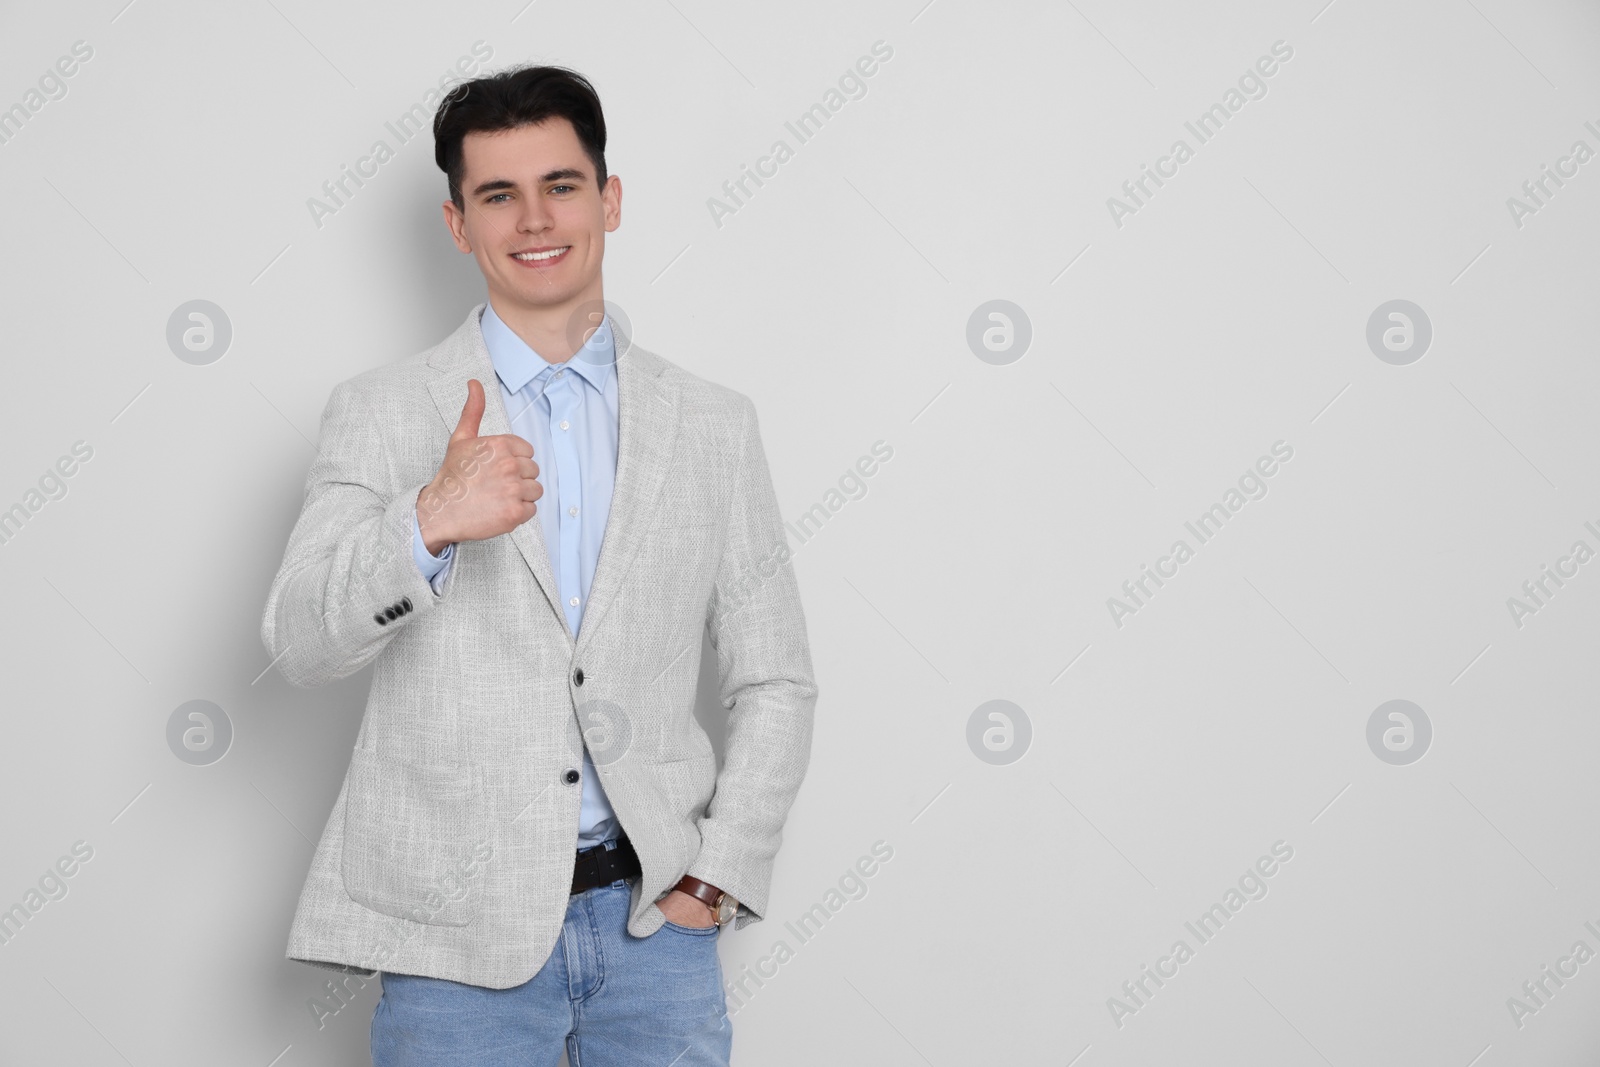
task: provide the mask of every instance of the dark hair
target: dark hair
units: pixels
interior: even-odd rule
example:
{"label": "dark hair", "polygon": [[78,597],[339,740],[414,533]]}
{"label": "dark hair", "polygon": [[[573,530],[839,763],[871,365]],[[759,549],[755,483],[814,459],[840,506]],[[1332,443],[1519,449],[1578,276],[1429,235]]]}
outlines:
{"label": "dark hair", "polygon": [[460,84],[445,96],[433,120],[436,164],[447,176],[450,197],[459,209],[465,210],[460,184],[463,176],[463,139],[468,132],[495,132],[538,123],[553,117],[567,118],[597,171],[596,180],[602,187],[608,178],[604,158],[606,128],[598,94],[586,78],[571,69],[555,66],[529,66],[507,70]]}

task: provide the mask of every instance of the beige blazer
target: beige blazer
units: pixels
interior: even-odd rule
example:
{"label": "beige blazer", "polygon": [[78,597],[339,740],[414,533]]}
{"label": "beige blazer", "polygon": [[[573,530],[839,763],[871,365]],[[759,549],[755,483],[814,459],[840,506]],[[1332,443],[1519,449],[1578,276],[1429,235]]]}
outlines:
{"label": "beige blazer", "polygon": [[[344,971],[416,973],[498,989],[521,984],[536,974],[554,947],[568,905],[582,791],[567,772],[581,769],[585,735],[608,799],[642,860],[629,911],[628,932],[648,937],[663,921],[653,903],[687,872],[720,887],[740,900],[736,929],[763,917],[782,827],[808,765],[816,687],[796,580],[751,401],[618,337],[619,442],[614,495],[588,606],[576,642],[569,634],[537,518],[491,540],[461,543],[438,595],[412,561],[415,499],[439,468],[474,377],[485,385],[484,436],[511,432],[479,323],[480,303],[448,338],[427,351],[339,383],[328,400],[303,505],[266,601],[260,636],[283,676],[295,686],[318,686],[374,664],[370,693],[348,770],[315,852],[290,930],[287,957]],[[693,712],[705,628],[716,650],[721,700],[729,714],[723,768]]]}

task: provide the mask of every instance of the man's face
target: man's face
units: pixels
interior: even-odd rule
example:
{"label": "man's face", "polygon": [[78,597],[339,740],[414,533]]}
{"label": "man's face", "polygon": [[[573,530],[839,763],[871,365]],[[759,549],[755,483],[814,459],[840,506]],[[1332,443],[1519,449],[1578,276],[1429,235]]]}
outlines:
{"label": "man's face", "polygon": [[621,182],[612,174],[603,188],[597,186],[594,167],[569,121],[556,117],[541,123],[503,131],[467,133],[463,141],[462,212],[450,200],[444,203],[445,218],[460,251],[473,253],[498,305],[526,309],[575,308],[600,298],[604,235],[620,225]]}

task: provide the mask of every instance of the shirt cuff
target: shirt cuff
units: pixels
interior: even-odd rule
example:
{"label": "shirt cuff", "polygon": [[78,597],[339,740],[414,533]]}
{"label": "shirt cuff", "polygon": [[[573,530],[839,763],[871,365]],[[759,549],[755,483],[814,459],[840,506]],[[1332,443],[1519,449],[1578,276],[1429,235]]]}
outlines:
{"label": "shirt cuff", "polygon": [[447,573],[453,556],[454,544],[447,544],[439,555],[435,556],[428,551],[420,531],[420,523],[414,509],[413,518],[413,559],[420,573],[430,584],[437,594]]}

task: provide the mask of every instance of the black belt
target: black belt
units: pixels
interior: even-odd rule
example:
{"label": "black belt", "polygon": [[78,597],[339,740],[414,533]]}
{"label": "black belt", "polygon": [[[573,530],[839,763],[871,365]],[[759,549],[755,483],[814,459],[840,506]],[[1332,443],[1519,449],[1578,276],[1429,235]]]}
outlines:
{"label": "black belt", "polygon": [[575,894],[621,879],[639,877],[641,873],[640,861],[626,836],[616,839],[614,848],[608,848],[606,843],[577,851],[571,893]]}

